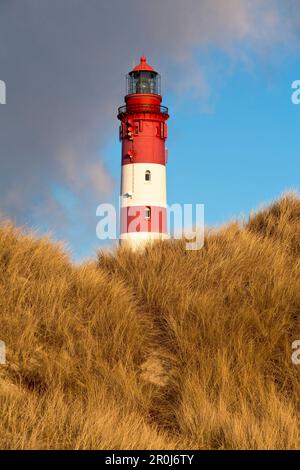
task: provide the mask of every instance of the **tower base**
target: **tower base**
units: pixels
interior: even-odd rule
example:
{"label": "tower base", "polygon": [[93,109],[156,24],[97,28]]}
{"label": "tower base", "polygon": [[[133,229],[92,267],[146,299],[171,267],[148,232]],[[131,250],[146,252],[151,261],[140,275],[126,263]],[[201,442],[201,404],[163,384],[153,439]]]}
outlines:
{"label": "tower base", "polygon": [[169,239],[168,234],[164,233],[154,232],[130,232],[128,233],[121,233],[119,242],[121,246],[127,247],[136,250],[144,249],[148,245],[156,241]]}

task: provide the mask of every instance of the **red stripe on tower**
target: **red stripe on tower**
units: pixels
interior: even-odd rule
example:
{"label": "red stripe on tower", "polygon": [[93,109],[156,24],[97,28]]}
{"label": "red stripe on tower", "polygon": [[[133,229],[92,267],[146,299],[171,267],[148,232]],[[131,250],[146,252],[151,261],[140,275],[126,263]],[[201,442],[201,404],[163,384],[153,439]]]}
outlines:
{"label": "red stripe on tower", "polygon": [[160,75],[147,63],[146,58],[142,56],[139,63],[127,76],[127,93],[125,97],[125,106],[119,107],[118,116],[121,122],[120,129],[120,138],[122,145],[121,194],[121,205],[120,240],[134,248],[149,240],[167,237],[166,208],[166,167],[167,153],[165,146],[167,135],[167,129],[168,109],[161,105],[162,99],[160,92]]}
{"label": "red stripe on tower", "polygon": [[121,207],[121,233],[144,232],[153,232],[165,234],[166,232],[166,208],[162,207],[150,206],[130,206],[126,207]]}

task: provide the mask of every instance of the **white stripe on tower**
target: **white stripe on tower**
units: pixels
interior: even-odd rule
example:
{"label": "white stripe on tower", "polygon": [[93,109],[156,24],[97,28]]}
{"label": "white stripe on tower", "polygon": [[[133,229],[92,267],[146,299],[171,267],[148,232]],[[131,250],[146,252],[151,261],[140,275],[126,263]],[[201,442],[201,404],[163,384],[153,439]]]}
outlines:
{"label": "white stripe on tower", "polygon": [[[133,193],[131,197],[123,197],[123,207],[128,206],[147,206],[151,205],[155,206],[166,207],[166,169],[165,165],[150,163],[134,163],[122,165],[121,194],[124,195]],[[148,178],[150,175],[150,180],[146,180],[146,173]]]}

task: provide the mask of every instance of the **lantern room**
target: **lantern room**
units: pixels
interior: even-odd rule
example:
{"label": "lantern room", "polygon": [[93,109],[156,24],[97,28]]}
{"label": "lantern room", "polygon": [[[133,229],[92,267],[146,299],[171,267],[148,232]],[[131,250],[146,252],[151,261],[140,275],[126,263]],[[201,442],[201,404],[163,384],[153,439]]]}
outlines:
{"label": "lantern room", "polygon": [[148,64],[145,56],[140,57],[140,62],[127,76],[127,94],[153,94],[160,95],[161,92],[160,87],[160,75]]}

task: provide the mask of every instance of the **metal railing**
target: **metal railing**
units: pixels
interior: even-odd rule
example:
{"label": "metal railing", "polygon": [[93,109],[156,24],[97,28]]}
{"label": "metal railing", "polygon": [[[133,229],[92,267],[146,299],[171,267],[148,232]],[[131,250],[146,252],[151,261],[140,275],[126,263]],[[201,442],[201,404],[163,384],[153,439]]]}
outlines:
{"label": "metal railing", "polygon": [[146,112],[159,113],[168,114],[168,108],[164,106],[159,105],[145,104],[136,104],[134,105],[128,105],[122,106],[118,108],[118,115],[135,112]]}

